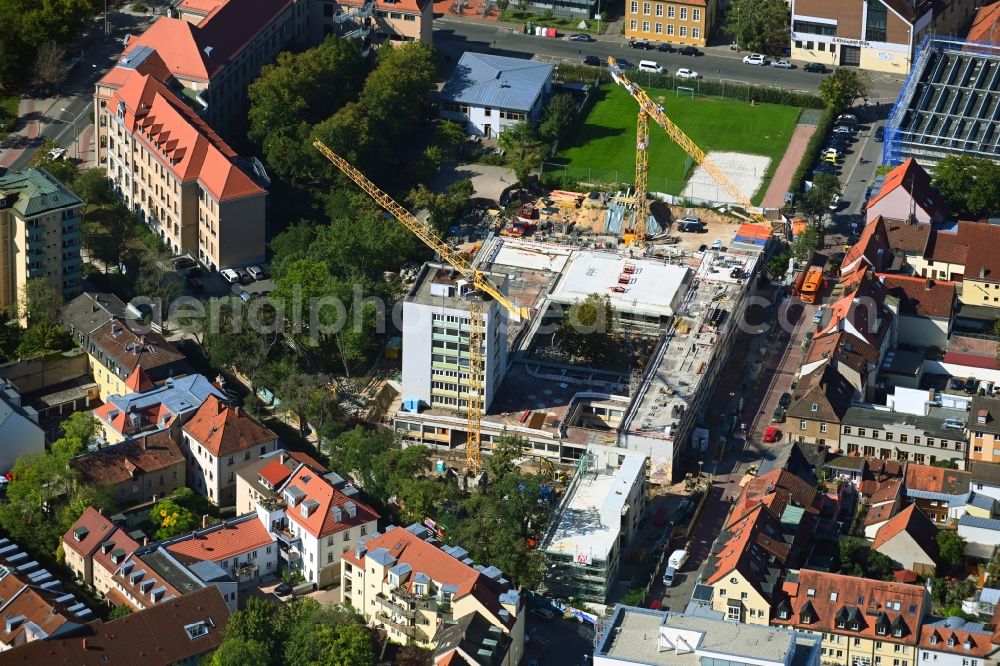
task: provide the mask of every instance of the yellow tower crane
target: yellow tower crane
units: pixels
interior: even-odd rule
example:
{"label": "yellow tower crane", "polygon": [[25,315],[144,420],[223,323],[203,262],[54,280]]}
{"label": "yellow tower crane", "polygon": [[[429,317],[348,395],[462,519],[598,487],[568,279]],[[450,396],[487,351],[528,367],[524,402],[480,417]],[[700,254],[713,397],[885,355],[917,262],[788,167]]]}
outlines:
{"label": "yellow tower crane", "polygon": [[473,473],[480,471],[481,418],[484,406],[485,368],[483,353],[484,330],[485,326],[483,301],[477,296],[486,295],[496,301],[507,310],[515,321],[531,318],[529,308],[513,304],[484,273],[472,266],[464,255],[452,249],[427,226],[368,179],[357,169],[317,139],[313,143],[314,147],[381,206],[407,228],[467,280],[468,285],[477,292],[476,296],[468,299],[470,310],[469,339],[469,375],[467,393],[468,438],[466,448],[466,459],[469,470]]}
{"label": "yellow tower crane", "polygon": [[754,206],[750,201],[708,157],[664,112],[663,107],[655,103],[644,90],[628,78],[624,71],[619,67],[613,57],[608,57],[609,71],[614,81],[625,88],[628,93],[638,102],[640,109],[638,116],[637,135],[635,210],[636,242],[640,245],[644,242],[648,205],[647,177],[648,167],[648,121],[650,117],[666,131],[671,138],[697,163],[702,166],[745,211],[748,217],[755,223],[768,227],[772,232],[784,228],[784,222],[773,222],[754,210]]}

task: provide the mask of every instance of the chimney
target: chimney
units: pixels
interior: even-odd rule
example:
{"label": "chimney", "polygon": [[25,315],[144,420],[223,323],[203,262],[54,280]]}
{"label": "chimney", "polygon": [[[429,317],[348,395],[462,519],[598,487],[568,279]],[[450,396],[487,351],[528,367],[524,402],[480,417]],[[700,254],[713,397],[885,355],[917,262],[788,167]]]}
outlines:
{"label": "chimney", "polygon": [[82,641],[82,649],[86,651],[87,649],[88,651],[88,642],[87,638],[83,638]]}
{"label": "chimney", "polygon": [[141,448],[144,452],[148,449],[147,448],[148,437],[143,437],[141,440]]}
{"label": "chimney", "polygon": [[985,278],[986,276],[986,268],[987,267],[983,266],[980,268],[979,275],[980,278]]}
{"label": "chimney", "polygon": [[234,406],[234,413],[236,417],[239,417],[240,413],[240,407],[238,406]]}
{"label": "chimney", "polygon": [[289,458],[289,457],[287,453],[288,452],[282,451],[279,458],[281,464],[284,465],[286,464]]}
{"label": "chimney", "polygon": [[208,514],[204,514],[202,518],[202,527],[203,529],[209,527],[211,519],[209,515]]}
{"label": "chimney", "polygon": [[926,281],[926,289],[928,290],[932,289],[934,284],[932,279],[929,277]]}

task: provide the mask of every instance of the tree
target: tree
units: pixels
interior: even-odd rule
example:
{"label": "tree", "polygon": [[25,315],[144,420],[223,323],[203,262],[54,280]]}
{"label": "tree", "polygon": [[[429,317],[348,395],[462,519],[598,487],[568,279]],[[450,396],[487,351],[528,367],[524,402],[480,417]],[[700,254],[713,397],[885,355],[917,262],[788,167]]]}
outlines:
{"label": "tree", "polygon": [[831,174],[817,174],[809,191],[804,194],[799,203],[800,211],[816,220],[822,217],[828,210],[835,196],[839,193],[840,185],[838,178]]}
{"label": "tree", "polygon": [[491,454],[486,460],[486,466],[491,478],[495,480],[502,478],[508,474],[518,470],[516,463],[521,458],[528,447],[527,439],[519,435],[503,432],[493,449]]}
{"label": "tree", "polygon": [[117,270],[123,263],[134,222],[132,215],[122,203],[89,209],[82,226],[82,245],[88,253],[91,260],[95,260],[101,264],[106,274],[109,269]]}
{"label": "tree", "polygon": [[154,538],[161,540],[191,531],[198,527],[199,519],[195,514],[172,498],[167,498],[157,503],[150,511],[150,519],[157,527]]}
{"label": "tree", "polygon": [[45,92],[59,85],[66,79],[67,71],[65,60],[66,52],[64,47],[52,41],[47,41],[38,48],[35,65],[35,84]]}
{"label": "tree", "polygon": [[110,204],[116,201],[109,185],[106,170],[99,167],[94,167],[79,172],[74,185],[74,193],[90,206]]}
{"label": "tree", "polygon": [[965,552],[966,542],[957,532],[950,530],[939,530],[936,537],[940,556],[943,563],[951,567],[955,567],[961,562]]}
{"label": "tree", "polygon": [[132,608],[124,604],[119,606],[114,607],[109,614],[108,620],[111,621],[119,619],[126,617],[133,613]]}
{"label": "tree", "polygon": [[510,0],[497,0],[497,6],[500,13],[500,19],[501,21],[505,20],[505,15],[508,8],[510,4]]}
{"label": "tree", "polygon": [[564,315],[556,337],[559,348],[571,357],[581,358],[593,363],[600,363],[608,357],[614,349],[615,313],[609,297],[598,294],[591,294],[584,301],[575,303]]}
{"label": "tree", "polygon": [[514,170],[517,180],[522,183],[526,181],[532,170],[538,168],[543,157],[544,151],[544,146],[537,136],[531,125],[523,121],[506,128],[499,136],[497,140],[499,147],[505,151],[508,165]]}
{"label": "tree", "polygon": [[564,93],[560,93],[551,98],[545,107],[539,129],[540,136],[549,143],[554,144],[574,122],[577,116],[578,109],[575,101],[571,95]]}
{"label": "tree", "polygon": [[72,190],[78,173],[75,164],[65,158],[65,151],[60,149],[58,142],[54,139],[46,139],[36,151],[27,165],[32,168],[44,169],[48,172],[57,180]]}
{"label": "tree", "polygon": [[62,291],[58,289],[46,278],[32,278],[27,280],[22,290],[21,299],[19,304],[21,316],[27,320],[29,324],[53,324],[57,322],[59,310],[63,303]]}
{"label": "tree", "polygon": [[18,321],[13,318],[5,311],[0,311],[0,362],[5,362],[15,358],[22,336],[22,330]]}
{"label": "tree", "polygon": [[415,210],[422,210],[426,209],[429,213],[428,222],[439,234],[445,234],[448,228],[454,224],[468,205],[474,190],[471,179],[462,179],[450,184],[444,193],[435,193],[428,189],[424,184],[420,184],[409,192],[406,199],[407,203]]}
{"label": "tree", "polygon": [[18,358],[27,358],[53,351],[66,351],[73,346],[72,336],[58,324],[53,322],[42,322],[32,324],[20,334],[15,354]]}
{"label": "tree", "polygon": [[836,113],[840,113],[851,107],[858,98],[867,98],[870,92],[872,83],[870,74],[865,71],[853,68],[839,67],[830,75],[819,82],[819,95],[823,102]]}
{"label": "tree", "polygon": [[892,559],[873,549],[869,549],[867,554],[866,567],[866,573],[870,578],[889,579],[892,575],[894,564]]}
{"label": "tree", "polygon": [[945,156],[935,167],[932,182],[952,209],[961,215],[968,217],[976,217],[992,214],[1000,209],[1000,166],[985,158],[962,155]]}
{"label": "tree", "polygon": [[798,236],[796,236],[792,244],[792,255],[798,263],[803,263],[810,261],[813,255],[823,245],[823,235],[819,228],[811,224],[806,226]]}
{"label": "tree", "polygon": [[734,37],[740,48],[771,55],[780,55],[788,45],[790,37],[789,27],[791,23],[790,12],[785,0],[731,0],[723,25],[724,32]]}
{"label": "tree", "polygon": [[938,460],[930,464],[933,467],[948,469],[958,469],[958,464],[951,460],[944,459]]}
{"label": "tree", "polygon": [[266,646],[259,641],[253,640],[245,641],[227,640],[221,644],[208,661],[209,666],[246,666],[250,664],[270,664],[275,662],[271,661]]}
{"label": "tree", "polygon": [[88,412],[76,412],[60,425],[64,436],[53,443],[51,449],[53,454],[67,461],[71,458],[87,451],[96,445],[96,440],[101,428],[100,423]]}
{"label": "tree", "polygon": [[782,249],[775,253],[768,261],[766,265],[768,271],[772,276],[777,277],[783,276],[788,269],[788,265],[791,255],[788,250]]}

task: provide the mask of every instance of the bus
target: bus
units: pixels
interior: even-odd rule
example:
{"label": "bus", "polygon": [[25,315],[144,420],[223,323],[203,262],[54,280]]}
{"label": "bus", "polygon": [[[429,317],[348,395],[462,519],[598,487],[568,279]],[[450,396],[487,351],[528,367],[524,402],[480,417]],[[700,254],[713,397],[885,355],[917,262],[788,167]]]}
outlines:
{"label": "bus", "polygon": [[821,267],[813,266],[808,269],[800,290],[800,297],[803,302],[812,304],[816,302],[818,293],[822,286],[823,282],[823,271]]}

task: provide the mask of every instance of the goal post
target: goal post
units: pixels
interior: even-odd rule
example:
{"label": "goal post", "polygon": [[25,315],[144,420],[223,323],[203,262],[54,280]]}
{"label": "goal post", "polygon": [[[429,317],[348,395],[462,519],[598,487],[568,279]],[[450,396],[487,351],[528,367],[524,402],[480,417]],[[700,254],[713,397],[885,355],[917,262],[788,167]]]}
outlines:
{"label": "goal post", "polygon": [[676,96],[679,97],[683,95],[687,95],[694,99],[695,91],[693,87],[685,86],[676,86]]}

